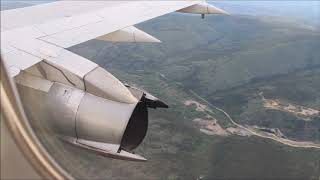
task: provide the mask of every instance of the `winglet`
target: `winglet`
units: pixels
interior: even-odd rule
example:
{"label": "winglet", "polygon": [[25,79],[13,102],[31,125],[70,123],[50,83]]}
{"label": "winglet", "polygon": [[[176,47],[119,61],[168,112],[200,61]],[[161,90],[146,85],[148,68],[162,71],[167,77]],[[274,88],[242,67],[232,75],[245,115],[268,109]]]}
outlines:
{"label": "winglet", "polygon": [[133,26],[129,26],[129,27],[122,29],[116,31],[97,38],[99,40],[109,41],[112,42],[154,42],[158,43],[162,42],[158,39],[139,29]]}

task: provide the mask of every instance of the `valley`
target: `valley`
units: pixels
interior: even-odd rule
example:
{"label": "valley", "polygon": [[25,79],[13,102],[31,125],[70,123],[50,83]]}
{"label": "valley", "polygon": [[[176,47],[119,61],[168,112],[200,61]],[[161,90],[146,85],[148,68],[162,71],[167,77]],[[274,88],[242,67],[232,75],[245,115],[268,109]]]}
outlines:
{"label": "valley", "polygon": [[[263,177],[267,179],[319,179],[320,175],[319,147],[320,139],[320,119],[317,113],[320,106],[320,32],[286,22],[278,23],[253,16],[231,16],[227,17],[209,16],[202,20],[197,16],[185,17],[178,14],[171,14],[138,25],[139,28],[162,40],[162,44],[128,43],[113,43],[95,40],[72,47],[70,50],[95,62],[125,83],[144,89],[167,103],[170,108],[149,112],[149,130],[143,142],[135,151],[148,159],[146,163],[129,162],[109,159],[63,143],[41,128],[41,119],[33,121],[39,136],[49,152],[73,175],[80,179],[98,179],[102,177],[112,179],[172,179],[195,179],[201,177],[205,179],[231,179],[235,178],[256,179]],[[259,93],[263,92],[263,99]]]}

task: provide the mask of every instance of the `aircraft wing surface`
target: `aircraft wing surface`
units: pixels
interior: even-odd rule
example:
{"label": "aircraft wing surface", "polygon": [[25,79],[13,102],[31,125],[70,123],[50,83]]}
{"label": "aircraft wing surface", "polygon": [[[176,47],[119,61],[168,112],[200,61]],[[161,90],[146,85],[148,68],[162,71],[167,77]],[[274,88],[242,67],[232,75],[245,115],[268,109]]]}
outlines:
{"label": "aircraft wing surface", "polygon": [[[96,64],[64,49],[75,45],[124,29],[129,28],[134,25],[165,14],[180,10],[188,12],[188,11],[198,13],[193,6],[204,2],[200,1],[58,1],[50,3],[3,11],[1,13],[1,54],[12,76],[19,74],[20,70],[24,70],[43,60],[55,65],[66,69],[80,77],[82,77],[96,67]],[[214,13],[225,13],[221,10],[216,8]],[[206,13],[210,13],[208,9]]]}

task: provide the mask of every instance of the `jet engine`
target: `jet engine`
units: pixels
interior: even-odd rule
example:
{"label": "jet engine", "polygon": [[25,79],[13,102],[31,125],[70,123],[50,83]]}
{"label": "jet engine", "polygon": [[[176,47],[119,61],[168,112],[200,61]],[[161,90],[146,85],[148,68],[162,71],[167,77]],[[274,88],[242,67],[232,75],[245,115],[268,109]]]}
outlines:
{"label": "jet engine", "polygon": [[[68,73],[60,69],[53,73],[62,73],[60,79],[54,76],[49,75],[58,68],[42,64],[36,66],[41,69],[42,75],[34,73],[38,71],[32,70],[22,72],[15,78],[19,92],[26,110],[32,116],[38,116],[45,120],[45,123],[62,139],[76,146],[98,153],[102,155],[119,159],[142,161],[147,159],[130,152],[134,149],[142,142],[146,134],[148,127],[148,108],[169,108],[166,104],[157,98],[146,92],[134,87],[123,84],[117,79],[105,70],[99,67],[86,75],[83,79],[83,86],[76,86],[76,83],[72,83],[72,77],[67,77]],[[63,80],[63,78],[68,78],[68,80]]]}

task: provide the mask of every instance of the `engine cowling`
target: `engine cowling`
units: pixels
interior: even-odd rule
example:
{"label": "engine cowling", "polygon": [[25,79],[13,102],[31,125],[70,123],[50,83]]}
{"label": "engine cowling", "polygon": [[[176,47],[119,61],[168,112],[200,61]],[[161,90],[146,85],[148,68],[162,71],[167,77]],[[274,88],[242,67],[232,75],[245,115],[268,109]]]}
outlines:
{"label": "engine cowling", "polygon": [[[130,104],[118,102],[102,98],[72,87],[58,83],[54,83],[48,93],[48,98],[46,99],[47,111],[51,114],[50,123],[54,129],[63,139],[76,145],[81,144],[82,147],[89,146],[88,148],[95,148],[115,155],[119,154],[123,150],[131,150],[138,146],[142,141],[147,130],[148,119],[147,114],[147,108],[143,100]],[[126,157],[138,160],[143,158],[139,157],[136,155],[132,155],[132,157]]]}
{"label": "engine cowling", "polygon": [[[28,106],[36,107],[37,105],[42,107],[31,109],[29,111],[44,111],[46,116],[46,122],[54,131],[62,139],[79,147],[87,149],[99,154],[119,159],[142,161],[147,160],[137,154],[129,153],[134,149],[142,142],[146,134],[148,127],[148,108],[167,107],[167,105],[155,97],[148,93],[134,87],[128,86],[122,86],[127,89],[124,92],[128,91],[132,97],[138,100],[131,102],[116,101],[116,97],[108,98],[110,93],[105,93],[101,87],[106,86],[100,83],[100,87],[98,90],[93,88],[92,92],[105,96],[98,96],[76,87],[57,82],[51,81],[26,73],[20,75],[16,80],[18,84],[19,91],[25,94],[24,103]],[[114,83],[114,78],[107,77]],[[36,99],[27,97],[37,97],[37,101]],[[96,74],[101,76],[101,72]],[[102,77],[94,77],[102,79]],[[103,78],[102,81],[107,82]],[[94,87],[94,84],[89,85]]]}

